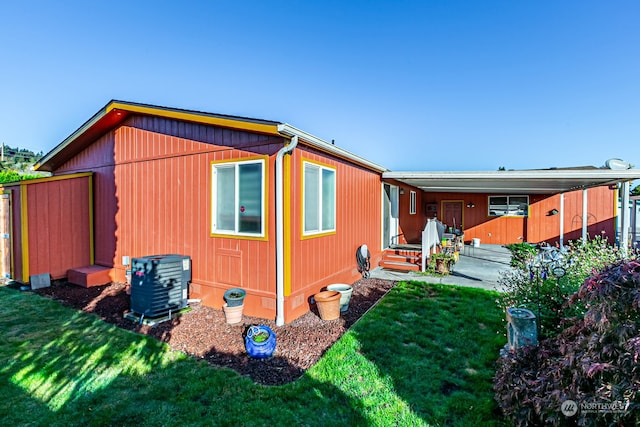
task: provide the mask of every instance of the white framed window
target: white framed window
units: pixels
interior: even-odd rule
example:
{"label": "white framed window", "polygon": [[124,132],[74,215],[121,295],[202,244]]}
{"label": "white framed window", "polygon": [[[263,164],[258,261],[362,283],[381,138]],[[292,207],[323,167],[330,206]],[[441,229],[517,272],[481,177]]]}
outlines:
{"label": "white framed window", "polygon": [[488,216],[520,216],[524,217],[528,216],[529,200],[529,196],[516,195],[512,196],[489,196],[489,207]]}
{"label": "white framed window", "polygon": [[336,170],[327,166],[307,161],[303,161],[303,181],[302,185],[303,193],[302,201],[303,207],[302,211],[303,236],[307,236],[335,232],[336,226]]}
{"label": "white framed window", "polygon": [[416,214],[416,192],[414,191],[410,191],[410,201],[409,214],[413,215]]}
{"label": "white framed window", "polygon": [[266,203],[265,196],[265,159],[258,159],[240,160],[225,162],[212,162],[212,220],[211,233],[224,235],[254,237],[262,238],[266,236],[265,229]]}

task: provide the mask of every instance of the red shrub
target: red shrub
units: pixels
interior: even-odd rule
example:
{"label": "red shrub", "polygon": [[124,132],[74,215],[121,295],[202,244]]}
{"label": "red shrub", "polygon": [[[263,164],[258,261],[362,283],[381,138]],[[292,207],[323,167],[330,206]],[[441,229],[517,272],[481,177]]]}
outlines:
{"label": "red shrub", "polygon": [[[494,382],[497,402],[505,414],[517,425],[639,425],[640,418],[640,259],[614,264],[586,280],[577,293],[570,298],[568,305],[584,304],[587,308],[583,318],[566,319],[565,328],[554,338],[541,341],[538,347],[525,347],[500,358]],[[561,410],[561,404],[567,400],[575,400],[579,409],[576,415],[568,417]]]}

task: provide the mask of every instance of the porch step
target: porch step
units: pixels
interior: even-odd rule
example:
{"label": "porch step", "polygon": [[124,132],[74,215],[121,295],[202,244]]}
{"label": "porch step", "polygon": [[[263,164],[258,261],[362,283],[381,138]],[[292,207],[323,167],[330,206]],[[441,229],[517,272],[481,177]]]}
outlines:
{"label": "porch step", "polygon": [[88,266],[67,270],[67,281],[70,283],[81,286],[86,288],[108,284],[112,282],[113,272],[112,268],[96,265]]}
{"label": "porch step", "polygon": [[379,262],[379,266],[389,269],[405,271],[420,271],[421,269],[420,265],[408,263],[388,261],[383,260]]}
{"label": "porch step", "polygon": [[421,252],[417,250],[406,249],[402,248],[392,248],[384,250],[382,258],[378,265],[385,268],[403,271],[417,271],[421,270]]}
{"label": "porch step", "polygon": [[383,260],[395,262],[399,262],[415,264],[419,264],[421,261],[421,254],[415,255],[410,255],[386,254],[386,252],[383,256]]}

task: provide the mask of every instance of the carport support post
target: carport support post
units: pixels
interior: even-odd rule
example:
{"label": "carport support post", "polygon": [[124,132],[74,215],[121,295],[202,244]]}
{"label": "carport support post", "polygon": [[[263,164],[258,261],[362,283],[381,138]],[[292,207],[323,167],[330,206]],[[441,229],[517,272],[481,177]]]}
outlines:
{"label": "carport support post", "polygon": [[560,248],[564,248],[564,193],[560,193],[559,210],[560,215],[559,216],[559,240]]}
{"label": "carport support post", "polygon": [[588,212],[588,189],[584,188],[583,191],[583,196],[582,219],[582,238],[583,242],[587,242]]}
{"label": "carport support post", "polygon": [[628,181],[621,183],[622,199],[620,215],[621,217],[621,228],[619,246],[623,256],[627,256],[627,252],[629,239],[629,219],[630,213],[629,209],[630,185]]}

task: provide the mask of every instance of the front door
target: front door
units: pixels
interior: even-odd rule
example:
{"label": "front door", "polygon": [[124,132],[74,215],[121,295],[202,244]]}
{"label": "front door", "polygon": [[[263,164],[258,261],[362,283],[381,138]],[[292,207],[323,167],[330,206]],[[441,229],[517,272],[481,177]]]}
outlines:
{"label": "front door", "polygon": [[12,273],[11,268],[11,194],[7,192],[0,195],[0,238],[1,242],[0,246],[2,251],[0,255],[0,273],[3,278],[10,278]]}
{"label": "front door", "polygon": [[448,227],[455,229],[462,230],[463,226],[463,201],[446,201],[442,201],[442,214],[440,220]]}
{"label": "front door", "polygon": [[399,223],[398,216],[399,210],[398,206],[399,200],[399,187],[384,183],[383,186],[383,213],[382,218],[383,222],[382,227],[382,237],[383,249],[387,248],[398,242],[398,229]]}

